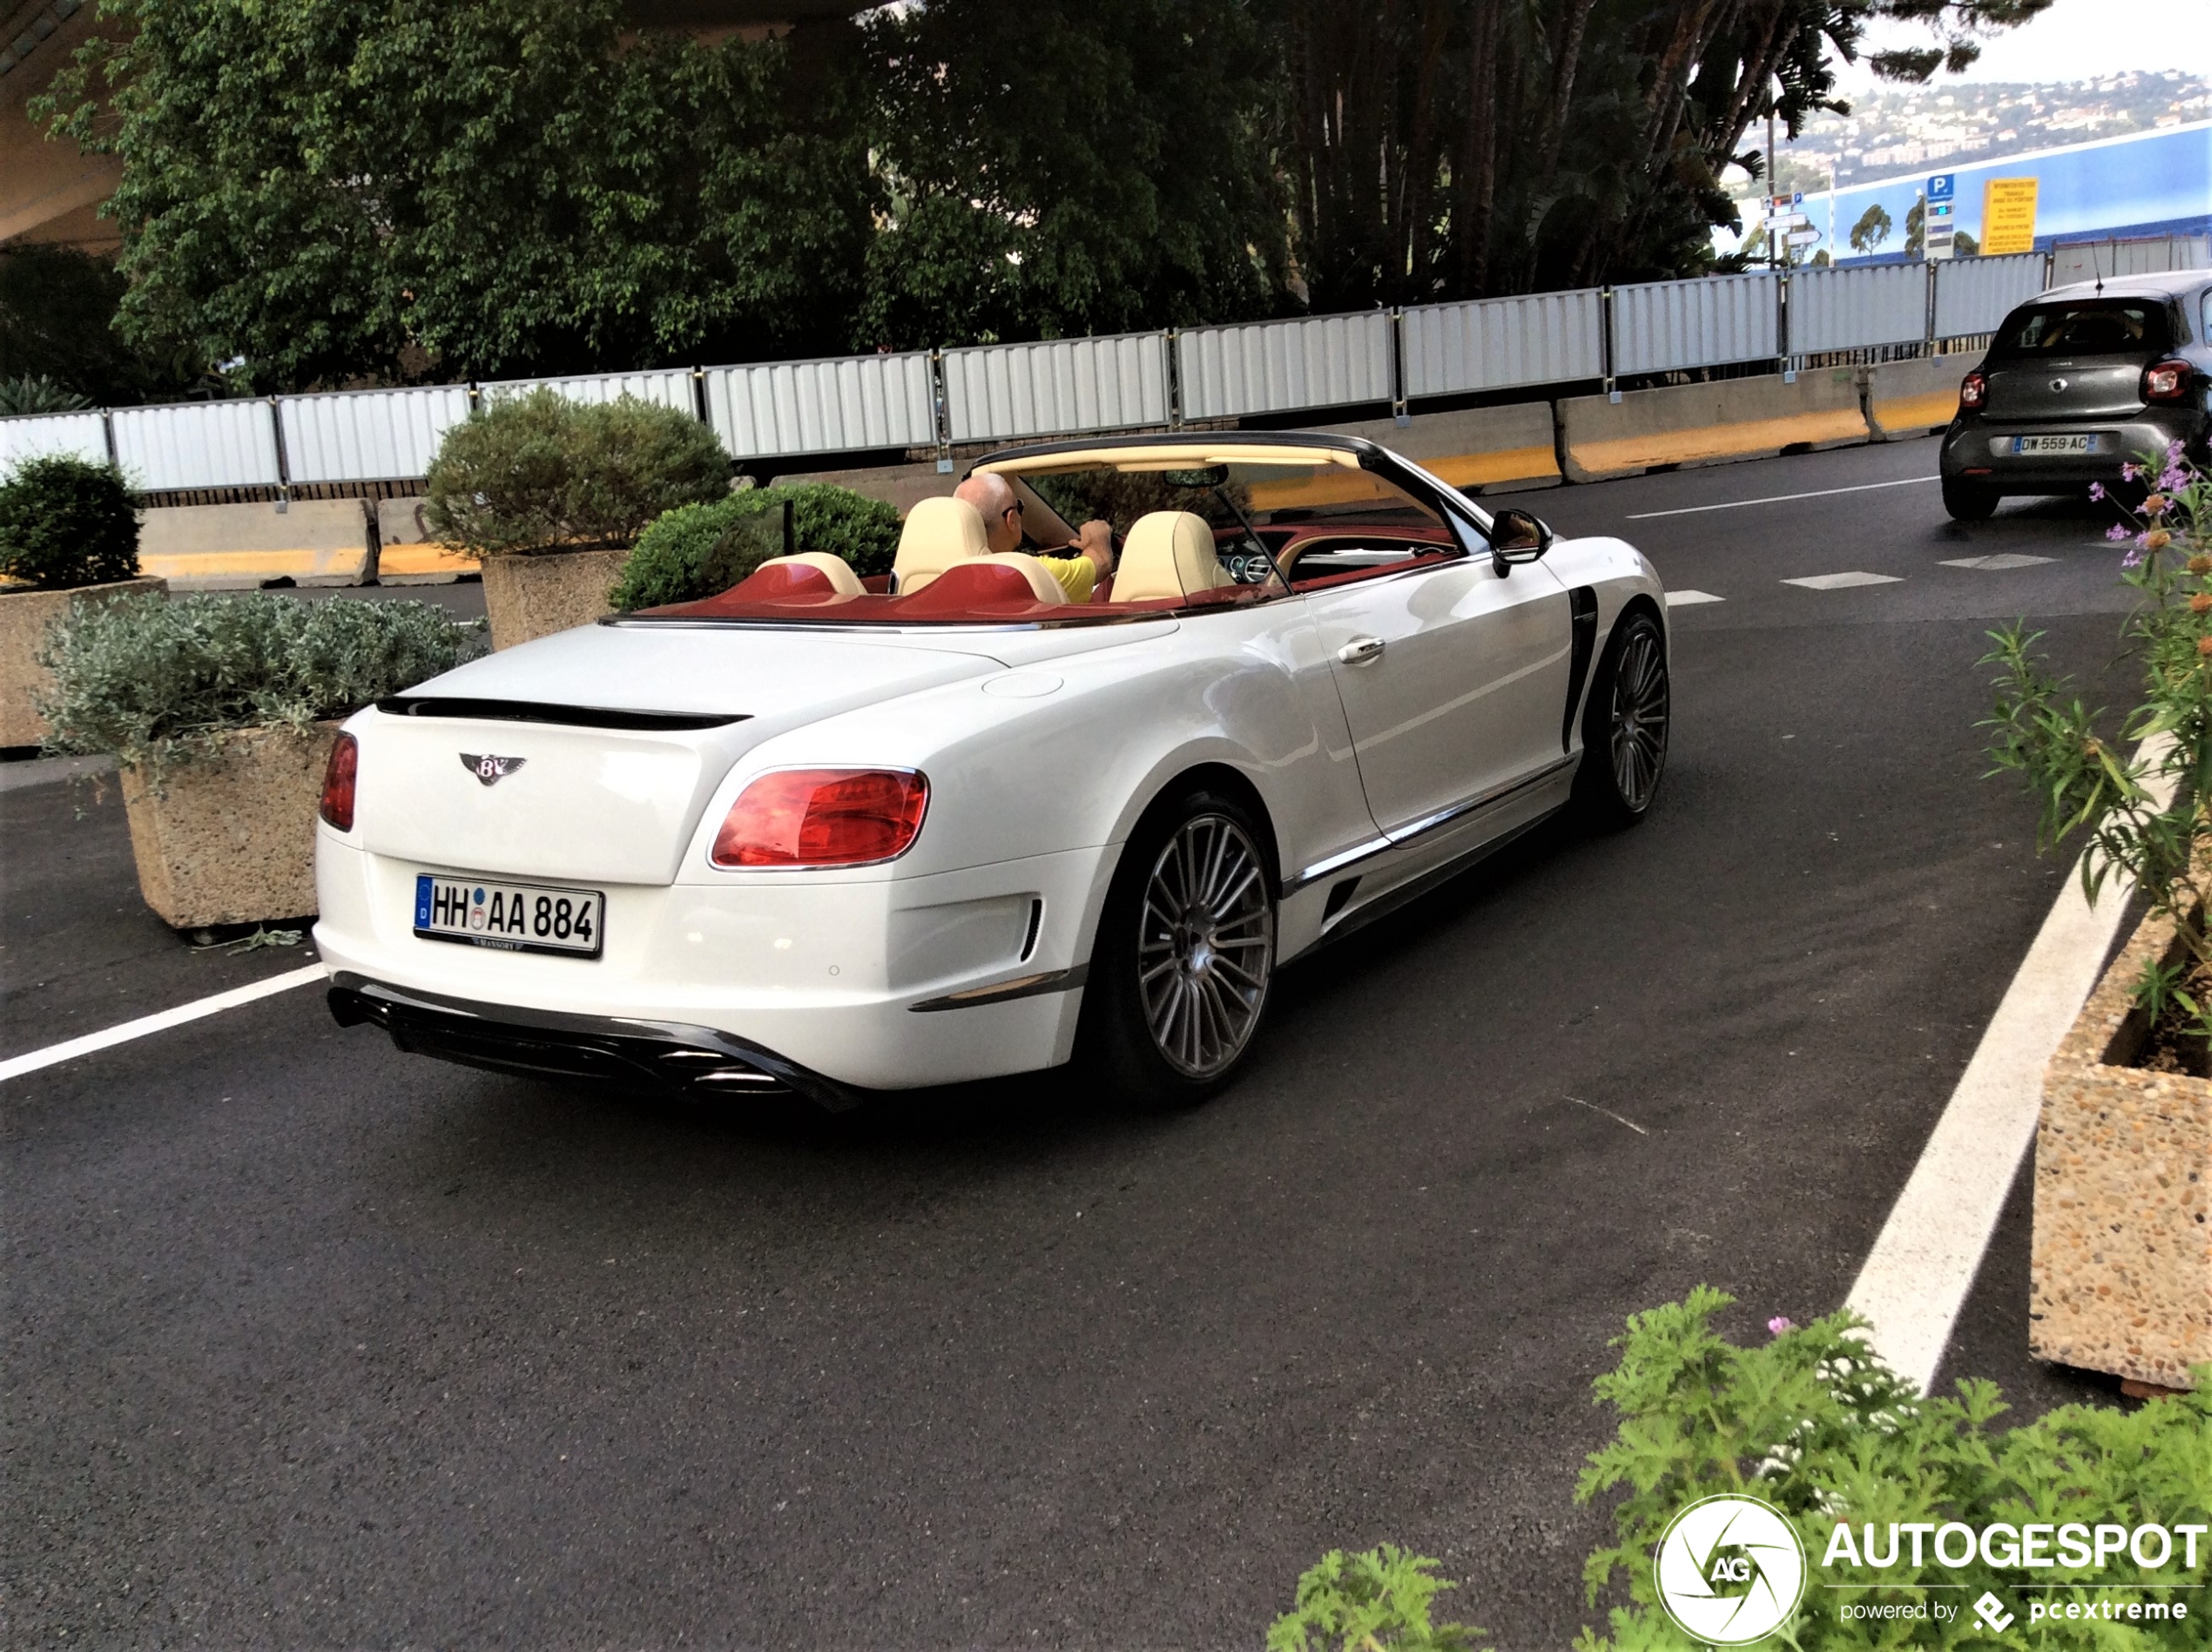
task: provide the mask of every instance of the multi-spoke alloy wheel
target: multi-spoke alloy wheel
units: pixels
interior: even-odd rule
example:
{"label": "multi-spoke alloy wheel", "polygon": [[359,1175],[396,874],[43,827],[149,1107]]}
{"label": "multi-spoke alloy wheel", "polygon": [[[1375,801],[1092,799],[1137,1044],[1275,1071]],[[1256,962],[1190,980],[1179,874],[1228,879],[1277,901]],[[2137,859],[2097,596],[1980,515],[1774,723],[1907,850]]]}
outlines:
{"label": "multi-spoke alloy wheel", "polygon": [[1641,610],[1627,616],[1617,624],[1590,692],[1583,728],[1584,753],[1575,787],[1577,799],[1588,817],[1599,826],[1617,826],[1635,823],[1649,811],[1664,769],[1669,736],[1670,701],[1665,639],[1656,618]]}
{"label": "multi-spoke alloy wheel", "polygon": [[1244,829],[1226,814],[1194,814],[1174,832],[1152,864],[1138,917],[1137,965],[1145,1020],[1158,1053],[1177,1072],[1192,1080],[1209,1081],[1225,1072],[1245,1048],[1264,1009],[1274,954],[1274,925],[1264,863]]}
{"label": "multi-spoke alloy wheel", "polygon": [[1645,625],[1631,631],[1626,637],[1615,669],[1611,709],[1610,753],[1615,786],[1624,805],[1637,814],[1647,809],[1656,789],[1666,754],[1669,711],[1669,684],[1663,648],[1656,630]]}

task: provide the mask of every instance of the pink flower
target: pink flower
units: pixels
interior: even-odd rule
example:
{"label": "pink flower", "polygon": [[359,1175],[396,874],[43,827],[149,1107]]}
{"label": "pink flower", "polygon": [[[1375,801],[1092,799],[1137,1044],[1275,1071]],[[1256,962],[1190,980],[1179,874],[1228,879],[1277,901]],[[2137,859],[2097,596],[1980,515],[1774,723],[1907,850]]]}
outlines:
{"label": "pink flower", "polygon": [[2100,482],[2092,482],[2089,487],[2088,496],[2092,501],[2102,501],[2105,497],[2105,490]]}
{"label": "pink flower", "polygon": [[2107,541],[2116,543],[2128,539],[2130,536],[2130,530],[2126,524],[2114,524],[2107,529],[2106,536]]}
{"label": "pink flower", "polygon": [[2130,461],[2122,464],[2122,479],[2130,482],[2137,480],[2144,471],[2142,467]]}
{"label": "pink flower", "polygon": [[1771,1336],[1779,1337],[1797,1328],[1793,1321],[1786,1316],[1777,1316],[1770,1319],[1767,1327]]}
{"label": "pink flower", "polygon": [[2133,549],[2123,558],[2123,568],[2134,568],[2141,565],[2144,559],[2144,552],[2140,549]]}

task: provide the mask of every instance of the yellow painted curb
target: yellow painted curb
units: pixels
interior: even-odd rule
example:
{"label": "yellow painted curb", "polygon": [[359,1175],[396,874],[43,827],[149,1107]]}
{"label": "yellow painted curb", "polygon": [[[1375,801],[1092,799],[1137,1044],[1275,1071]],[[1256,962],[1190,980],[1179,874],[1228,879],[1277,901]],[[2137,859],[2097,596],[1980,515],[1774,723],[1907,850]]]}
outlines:
{"label": "yellow painted curb", "polygon": [[281,577],[347,584],[361,579],[366,557],[365,547],[338,550],[302,548],[260,550],[249,551],[152,553],[140,552],[141,572],[174,581],[236,580],[262,581]]}
{"label": "yellow painted curb", "polygon": [[1793,444],[1863,442],[1868,434],[1865,421],[1856,409],[1794,415],[1780,418],[1709,426],[1686,431],[1662,433],[1576,444],[1571,450],[1573,458],[1585,470],[1596,474],[1630,472],[1655,465],[1687,463],[1771,453]]}
{"label": "yellow painted curb", "polygon": [[1870,410],[1873,424],[1884,434],[1937,429],[1949,425],[1957,410],[1959,398],[1955,388],[1916,396],[1871,401]]}
{"label": "yellow painted curb", "polygon": [[1455,487],[1554,478],[1561,475],[1554,449],[1548,445],[1417,460],[1418,463],[1441,480]]}
{"label": "yellow painted curb", "polygon": [[379,579],[405,577],[454,578],[467,574],[481,573],[481,563],[477,558],[449,550],[434,542],[384,543],[379,556]]}

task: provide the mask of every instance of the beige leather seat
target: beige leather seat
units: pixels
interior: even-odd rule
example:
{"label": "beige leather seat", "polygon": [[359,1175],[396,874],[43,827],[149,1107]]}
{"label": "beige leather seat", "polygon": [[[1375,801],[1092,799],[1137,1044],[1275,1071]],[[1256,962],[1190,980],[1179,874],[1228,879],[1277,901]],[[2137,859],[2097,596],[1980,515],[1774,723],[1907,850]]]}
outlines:
{"label": "beige leather seat", "polygon": [[893,570],[893,590],[899,596],[918,592],[954,563],[988,555],[988,546],[983,521],[974,507],[963,500],[947,496],[924,499],[912,508],[904,523]]}
{"label": "beige leather seat", "polygon": [[864,587],[860,578],[843,558],[830,553],[805,552],[771,559],[760,565],[761,569],[806,568],[819,572],[828,579],[835,593],[840,596],[857,596],[864,594]]}
{"label": "beige leather seat", "polygon": [[994,555],[987,558],[990,563],[1011,565],[1019,570],[1028,581],[1035,601],[1049,604],[1064,604],[1069,599],[1066,590],[1035,555],[1017,551]]}
{"label": "beige leather seat", "polygon": [[1126,538],[1112,589],[1112,599],[1116,603],[1166,598],[1179,598],[1236,583],[1219,561],[1212,532],[1203,518],[1191,512],[1162,512],[1150,513],[1137,519]]}

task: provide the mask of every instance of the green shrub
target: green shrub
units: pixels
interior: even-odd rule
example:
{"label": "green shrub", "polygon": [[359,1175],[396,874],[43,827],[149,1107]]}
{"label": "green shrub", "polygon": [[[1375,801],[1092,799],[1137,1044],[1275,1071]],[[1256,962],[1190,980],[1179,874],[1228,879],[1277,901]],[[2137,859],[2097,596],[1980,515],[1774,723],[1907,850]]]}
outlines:
{"label": "green shrub", "polygon": [[[1710,1322],[1733,1298],[1701,1286],[1685,1299],[1629,1318],[1618,1366],[1595,1384],[1620,1415],[1616,1439],[1592,1455],[1575,1494],[1580,1504],[1623,1491],[1612,1513],[1615,1541],[1590,1555],[1584,1572],[1590,1601],[1622,1577],[1631,1602],[1610,1612],[1607,1635],[1584,1628],[1576,1652],[1689,1652],[1693,1646],[1660,1608],[1653,1578],[1654,1551],[1675,1516],[1702,1498],[1730,1492],[1760,1498],[1792,1522],[1807,1554],[1809,1588],[1769,1644],[1812,1652],[1892,1647],[2073,1644],[2118,1649],[2212,1646],[2212,1610],[2176,1542],[2166,1568],[2143,1568],[2125,1548],[2100,1568],[2054,1563],[2027,1573],[1985,1562],[1913,1564],[1904,1548],[1895,1566],[1823,1565],[1838,1526],[1985,1526],[2073,1521],[2125,1526],[2203,1521],[2212,1507],[2212,1366],[2199,1366],[2192,1394],[2152,1400],[2134,1410],[2075,1404],[2008,1431],[1993,1426],[2006,1411],[1992,1383],[1961,1379],[1955,1398],[1923,1398],[1885,1365],[1863,1339],[1864,1321],[1844,1311],[1800,1328],[1777,1318],[1764,1346],[1738,1348],[1716,1335]],[[1300,1581],[1298,1609],[1276,1622],[1269,1652],[1306,1652],[1305,1628],[1393,1649],[1446,1645],[1426,1615],[1436,1584],[1406,1571],[1433,1565],[1386,1547],[1366,1557],[1331,1556]],[[2030,1623],[2019,1586],[2027,1580],[2042,1601],[2096,1603],[2121,1588],[2128,1600],[2186,1603],[2188,1617],[2160,1622]],[[1841,1617],[1840,1598],[1878,1607],[1938,1600],[1960,1608],[1948,1621]],[[1986,1590],[2010,1602],[2018,1620],[2003,1635],[1986,1631],[1970,1606]],[[1865,1586],[1829,1590],[1823,1581]]]}
{"label": "green shrub", "polygon": [[718,500],[728,491],[728,460],[710,428],[684,413],[626,396],[608,404],[580,404],[543,388],[525,396],[500,399],[447,432],[429,472],[425,520],[435,537],[449,547],[483,556],[631,545],[651,520],[682,505]]}
{"label": "green shrub", "polygon": [[338,717],[455,667],[479,650],[474,630],[430,603],[336,598],[312,602],[254,592],[239,596],[133,597],[81,609],[56,630],[39,658],[53,673],[53,691],[40,706],[53,725],[46,746],[54,752],[113,752],[124,765],[161,768],[211,752],[225,731],[280,725],[303,731],[318,720]]}
{"label": "green shrub", "polygon": [[0,574],[44,589],[69,589],[132,578],[138,575],[138,527],[133,498],[117,469],[71,456],[44,456],[24,461],[0,484]]}
{"label": "green shrub", "polygon": [[0,416],[53,414],[84,410],[92,405],[88,398],[66,388],[42,374],[0,380]]}
{"label": "green shrub", "polygon": [[656,519],[640,537],[611,597],[621,611],[702,599],[727,590],[767,559],[784,553],[783,514],[790,510],[792,549],[840,555],[862,577],[889,572],[895,556],[901,522],[894,506],[833,484],[810,483],[740,491],[708,505],[685,506]]}
{"label": "green shrub", "polygon": [[1482,1629],[1454,1623],[1431,1624],[1428,1606],[1437,1594],[1458,1587],[1432,1575],[1440,1562],[1386,1545],[1356,1556],[1332,1550],[1299,1579],[1293,1609],[1274,1622],[1266,1638],[1266,1652],[1474,1652]]}

